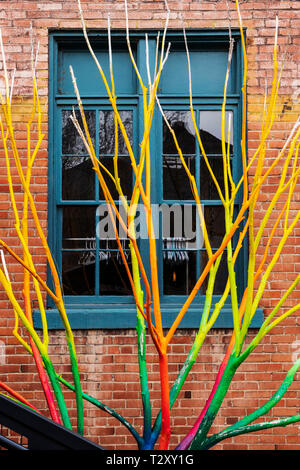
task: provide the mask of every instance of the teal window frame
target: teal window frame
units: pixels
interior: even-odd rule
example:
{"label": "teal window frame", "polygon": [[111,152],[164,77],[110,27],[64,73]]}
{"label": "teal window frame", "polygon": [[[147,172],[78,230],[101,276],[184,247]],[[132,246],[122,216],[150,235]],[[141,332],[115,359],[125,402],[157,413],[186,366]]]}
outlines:
{"label": "teal window frame", "polygon": [[[61,153],[61,109],[71,109],[76,102],[75,93],[59,93],[59,76],[61,64],[61,51],[87,50],[82,33],[78,31],[59,31],[49,32],[49,123],[48,214],[48,242],[60,271],[61,261],[62,206],[75,205],[75,201],[61,201],[61,172],[58,163]],[[72,329],[115,329],[136,328],[136,310],[133,296],[65,296],[65,303]],[[241,118],[242,108],[241,90],[243,66],[240,31],[233,29],[232,34],[235,41],[235,49],[232,65],[233,69],[232,88],[227,95],[227,110],[233,111],[234,121],[234,145],[235,161],[233,169],[236,177],[242,172],[239,144],[241,133]],[[187,37],[192,49],[203,48],[208,52],[219,48],[228,50],[228,30],[187,30]],[[142,95],[137,86],[134,94],[118,94],[119,109],[132,109],[136,116],[137,125],[134,131],[134,142],[138,141],[138,122],[142,117]],[[221,110],[223,91],[216,93],[194,93],[193,102],[197,114],[201,110]],[[162,295],[161,304],[164,326],[170,326],[185,298],[184,296]],[[179,93],[159,94],[163,109],[189,110],[189,98],[185,91]],[[131,38],[136,47],[137,61],[142,75],[146,80],[145,48],[145,31],[132,31]],[[204,297],[194,301],[181,323],[180,328],[198,328]],[[111,109],[107,97],[82,93],[83,105],[88,109]],[[153,164],[152,193],[157,195],[158,199],[152,202],[162,202],[162,167],[157,157]],[[162,156],[162,116],[158,113],[155,118],[152,132],[150,137],[151,143],[156,149],[157,155]],[[232,328],[232,318],[230,302],[227,302],[213,328]],[[57,311],[50,298],[48,298],[47,312],[48,316],[49,329],[61,329],[62,325]],[[240,286],[239,295],[241,295],[247,274],[247,242],[241,251],[239,274]],[[183,39],[182,32],[171,31],[167,39],[174,45],[176,51],[182,51]],[[93,42],[101,44],[103,48],[107,47],[107,37],[105,31],[94,31],[89,34]],[[150,44],[155,44],[157,32],[147,30],[150,47],[150,61],[154,51]],[[112,31],[112,40],[126,43],[124,31]],[[262,311],[258,310],[253,319],[252,327],[258,327],[262,321]],[[40,314],[36,309],[34,319],[36,327],[41,326]],[[96,205],[100,202],[80,201],[80,205]],[[222,203],[209,200],[202,202],[207,205],[216,205]],[[158,244],[158,259],[162,260],[161,244]],[[161,261],[158,267],[160,274],[162,269]],[[196,170],[199,174],[199,164],[196,163]],[[48,272],[49,283],[51,287],[51,276]],[[96,146],[98,137],[98,129],[96,129]],[[221,296],[214,296],[215,303]],[[174,200],[163,201],[172,204]],[[192,201],[183,201],[184,204]]]}

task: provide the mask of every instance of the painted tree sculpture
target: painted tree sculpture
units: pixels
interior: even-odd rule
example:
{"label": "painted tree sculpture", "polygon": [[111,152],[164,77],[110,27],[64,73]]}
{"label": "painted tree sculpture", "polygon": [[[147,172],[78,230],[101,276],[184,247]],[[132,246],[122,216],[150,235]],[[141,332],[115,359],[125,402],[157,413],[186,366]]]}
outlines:
{"label": "painted tree sculpture", "polygon": [[[246,156],[246,99],[247,59],[242,24],[237,0],[236,7],[239,20],[243,51],[244,71],[242,92],[243,100],[243,114],[241,147],[243,175],[239,181],[234,181],[231,171],[229,149],[225,136],[231,130],[225,128],[226,92],[230,68],[233,45],[229,29],[229,55],[224,87],[221,124],[224,189],[222,189],[210,165],[197,127],[193,105],[190,61],[187,41],[184,33],[189,81],[190,111],[196,137],[206,164],[222,203],[225,216],[225,235],[217,250],[212,250],[195,178],[188,167],[174,131],[159,103],[158,86],[169,51],[165,44],[169,14],[168,4],[164,33],[157,40],[156,60],[153,80],[147,57],[148,85],[144,84],[135,62],[130,43],[126,1],[125,6],[128,51],[143,94],[144,112],[144,132],[138,155],[134,153],[119,112],[115,92],[109,21],[108,26],[110,69],[110,77],[106,77],[90,44],[79,0],[79,9],[86,43],[99,71],[99,79],[103,80],[114,115],[115,149],[113,173],[108,171],[96,156],[72,67],[70,71],[81,117],[81,126],[74,110],[71,118],[81,137],[92,162],[106,200],[120,253],[127,273],[136,305],[139,374],[143,411],[143,431],[141,435],[124,417],[86,393],[82,389],[73,336],[65,308],[60,279],[38,216],[35,200],[31,192],[31,173],[43,139],[42,128],[42,112],[38,92],[35,71],[36,59],[32,50],[33,102],[32,116],[27,124],[27,167],[22,166],[13,125],[11,99],[13,86],[9,82],[2,39],[1,49],[6,92],[1,96],[1,132],[12,208],[15,220],[15,229],[24,254],[20,257],[2,238],[0,281],[13,309],[15,316],[14,335],[34,359],[52,419],[71,429],[71,424],[62,386],[75,391],[77,411],[77,433],[84,434],[84,401],[88,401],[118,419],[131,433],[136,441],[138,449],[153,449],[157,442],[159,449],[168,449],[171,432],[170,412],[208,334],[222,310],[226,300],[230,296],[232,309],[233,331],[231,340],[218,372],[214,386],[199,417],[178,446],[177,450],[194,449],[209,449],[226,438],[263,429],[286,425],[300,421],[300,415],[256,423],[257,419],[267,413],[285,394],[300,366],[300,358],[293,364],[277,391],[265,404],[220,432],[210,436],[209,432],[237,370],[271,330],[300,308],[299,303],[290,308],[284,308],[286,301],[300,281],[299,273],[284,294],[264,320],[255,337],[247,345],[247,332],[267,285],[268,280],[288,238],[299,222],[300,210],[292,217],[290,209],[300,170],[298,159],[300,129],[298,120],[280,152],[267,168],[265,158],[268,139],[275,116],[275,108],[280,79],[277,61],[277,26],[275,36],[273,81],[270,96],[266,96],[259,144],[250,162]],[[171,134],[183,167],[188,177],[196,204],[207,256],[207,263],[169,330],[164,331],[158,283],[156,244],[151,203],[151,149],[149,136],[155,107],[159,108]],[[207,284],[204,307],[199,314],[199,328],[191,348],[174,383],[169,384],[168,361],[168,348],[177,329],[205,280]],[[45,293],[55,302],[64,326],[73,377],[72,384],[57,373],[49,354],[49,340],[44,301]],[[146,334],[150,335],[157,351],[160,372],[161,410],[153,422],[147,373]],[[136,181],[130,200],[124,197],[118,170],[118,137],[120,131],[125,142]],[[32,218],[51,272],[54,290],[42,279],[34,262],[28,236],[29,216]],[[267,179],[281,165],[280,181],[274,195],[265,209],[258,231],[254,232],[254,214],[257,201]],[[142,203],[145,213],[151,276],[147,275],[135,230],[136,206]],[[241,300],[238,299],[236,262],[238,254],[246,237],[249,244],[247,285]],[[24,268],[23,303],[18,302],[3,253],[12,257]],[[217,304],[212,304],[214,285],[222,257],[227,259],[228,277],[223,294]],[[16,200],[12,179],[12,160],[24,193],[22,212]],[[36,332],[32,318],[31,301],[33,296],[37,299],[42,320],[42,334]],[[273,224],[259,266],[256,258],[268,222]],[[3,382],[1,386],[11,398],[35,409],[33,405]],[[106,181],[107,176],[113,182],[123,206],[122,214],[113,198]],[[129,239],[131,265],[124,252],[119,233],[120,227]],[[33,122],[37,123],[38,137],[32,152],[31,131]],[[242,203],[238,212],[233,211],[238,192],[242,192]],[[280,242],[274,247],[273,240],[279,226],[281,230]],[[19,323],[27,330],[29,341],[20,332]],[[248,171],[255,167],[254,177],[250,185]],[[279,201],[281,210],[273,215]],[[233,245],[233,236],[237,237],[237,243]],[[268,257],[272,246],[271,262]]]}

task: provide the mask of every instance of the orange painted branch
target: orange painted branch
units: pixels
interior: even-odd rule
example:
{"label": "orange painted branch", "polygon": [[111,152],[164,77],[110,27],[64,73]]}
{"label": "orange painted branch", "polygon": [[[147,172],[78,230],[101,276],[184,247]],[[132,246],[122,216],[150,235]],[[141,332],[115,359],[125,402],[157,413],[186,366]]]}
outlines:
{"label": "orange painted branch", "polygon": [[56,296],[47,285],[40,276],[36,273],[28,266],[26,264],[6,243],[2,240],[0,238],[0,243],[7,251],[10,255],[14,257],[16,261],[17,261],[35,278],[42,286],[55,302],[57,303],[58,299]]}
{"label": "orange painted branch", "polygon": [[1,380],[0,383],[0,387],[7,391],[7,392],[19,401],[23,403],[25,405],[31,408],[35,411],[40,414],[40,411],[25,398],[17,392],[15,391],[6,384],[4,384]]}

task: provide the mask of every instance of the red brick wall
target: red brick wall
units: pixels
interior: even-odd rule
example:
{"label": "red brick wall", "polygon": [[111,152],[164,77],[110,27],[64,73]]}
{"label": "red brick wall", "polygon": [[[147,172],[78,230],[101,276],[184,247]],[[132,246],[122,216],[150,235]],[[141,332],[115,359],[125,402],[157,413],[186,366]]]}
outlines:
{"label": "red brick wall", "polygon": [[[268,163],[277,155],[299,113],[299,97],[300,73],[299,2],[274,0],[256,1],[244,0],[240,4],[244,24],[247,28],[248,75],[248,138],[249,158],[257,147],[259,137],[265,82],[271,86],[275,17],[279,15],[279,64],[286,51],[286,62],[282,77],[278,107],[278,113],[267,152]],[[30,112],[31,98],[30,49],[29,26],[32,21],[34,35],[40,43],[38,71],[39,92],[47,116],[48,76],[48,28],[80,28],[76,1],[11,0],[0,2],[0,21],[9,71],[16,68],[14,108],[15,127],[20,155],[26,158],[26,136],[22,118]],[[75,335],[84,391],[93,395],[126,416],[137,427],[141,426],[142,420],[139,393],[135,330],[123,331],[76,331]],[[219,430],[263,404],[277,388],[291,365],[292,355],[300,338],[300,325],[296,313],[272,332],[239,370],[216,420],[213,431]],[[231,330],[211,330],[195,365],[172,411],[172,448],[193,423],[210,392],[221,359],[231,336]],[[22,393],[43,411],[45,403],[32,359],[12,335],[14,317],[5,293],[0,290],[0,379]],[[180,28],[182,14],[187,28],[221,28],[228,26],[228,13],[225,1],[168,1],[171,11],[170,28]],[[300,270],[299,226],[290,238],[283,255],[274,270],[261,305],[268,313]],[[300,449],[300,439],[297,424],[292,426],[238,437],[220,444],[217,448],[230,449]],[[86,405],[86,435],[107,448],[134,448],[132,438],[117,421],[91,406]],[[106,27],[107,14],[110,13],[113,28],[124,28],[124,6],[122,1],[95,1],[82,1],[88,28]],[[134,28],[160,28],[164,26],[165,10],[163,1],[129,1],[130,26]],[[33,174],[33,191],[43,226],[47,228],[47,118],[42,128],[46,135]],[[5,175],[3,152],[1,147],[0,174],[0,234],[20,253],[14,233],[13,218]],[[192,331],[178,330],[170,347],[170,382],[174,380],[193,340]],[[270,413],[271,418],[289,416],[299,412],[300,386],[297,375],[294,383],[281,402]],[[157,355],[150,341],[148,354],[150,387],[154,414],[160,408]],[[64,360],[66,348],[62,332],[55,332],[50,335],[51,350],[55,364],[61,372],[68,374],[69,367]],[[280,176],[280,168],[278,174],[269,179],[257,207],[256,219],[259,224],[265,202],[269,201]],[[21,299],[22,268],[7,256],[17,298]],[[36,261],[40,266],[40,271],[45,277],[45,260],[33,228],[29,236]],[[228,1],[233,27],[238,26],[234,2]],[[291,205],[294,213],[299,209],[299,186]],[[297,289],[286,305],[293,306],[300,296]],[[72,392],[67,392],[67,402],[72,410],[74,399]],[[17,194],[18,201],[22,200],[21,194]],[[255,332],[250,332],[249,341]]]}

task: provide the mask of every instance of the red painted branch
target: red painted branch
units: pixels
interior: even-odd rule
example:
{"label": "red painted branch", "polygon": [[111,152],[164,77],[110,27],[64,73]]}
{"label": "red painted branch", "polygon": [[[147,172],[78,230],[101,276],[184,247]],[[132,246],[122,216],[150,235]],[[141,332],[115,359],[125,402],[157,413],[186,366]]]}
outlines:
{"label": "red painted branch", "polygon": [[0,383],[0,387],[7,391],[9,394],[25,405],[31,408],[35,411],[39,413],[40,413],[38,409],[33,405],[25,398],[17,392],[15,391],[6,384],[4,384],[1,380]]}
{"label": "red painted branch", "polygon": [[168,367],[168,361],[166,352],[160,352],[159,355],[160,377],[161,385],[161,400],[162,418],[161,433],[159,445],[159,450],[168,450],[171,432],[170,429],[170,413],[169,390]]}
{"label": "red painted branch", "polygon": [[[52,420],[57,423],[61,425],[61,421],[55,405],[54,399],[49,385],[46,372],[44,368],[43,362],[39,351],[31,336],[30,337],[30,344],[37,369],[40,381],[43,389],[50,413]],[[25,309],[25,313],[28,319],[32,322],[30,302],[25,290],[24,288],[23,294]],[[27,274],[25,272],[25,277]]]}

